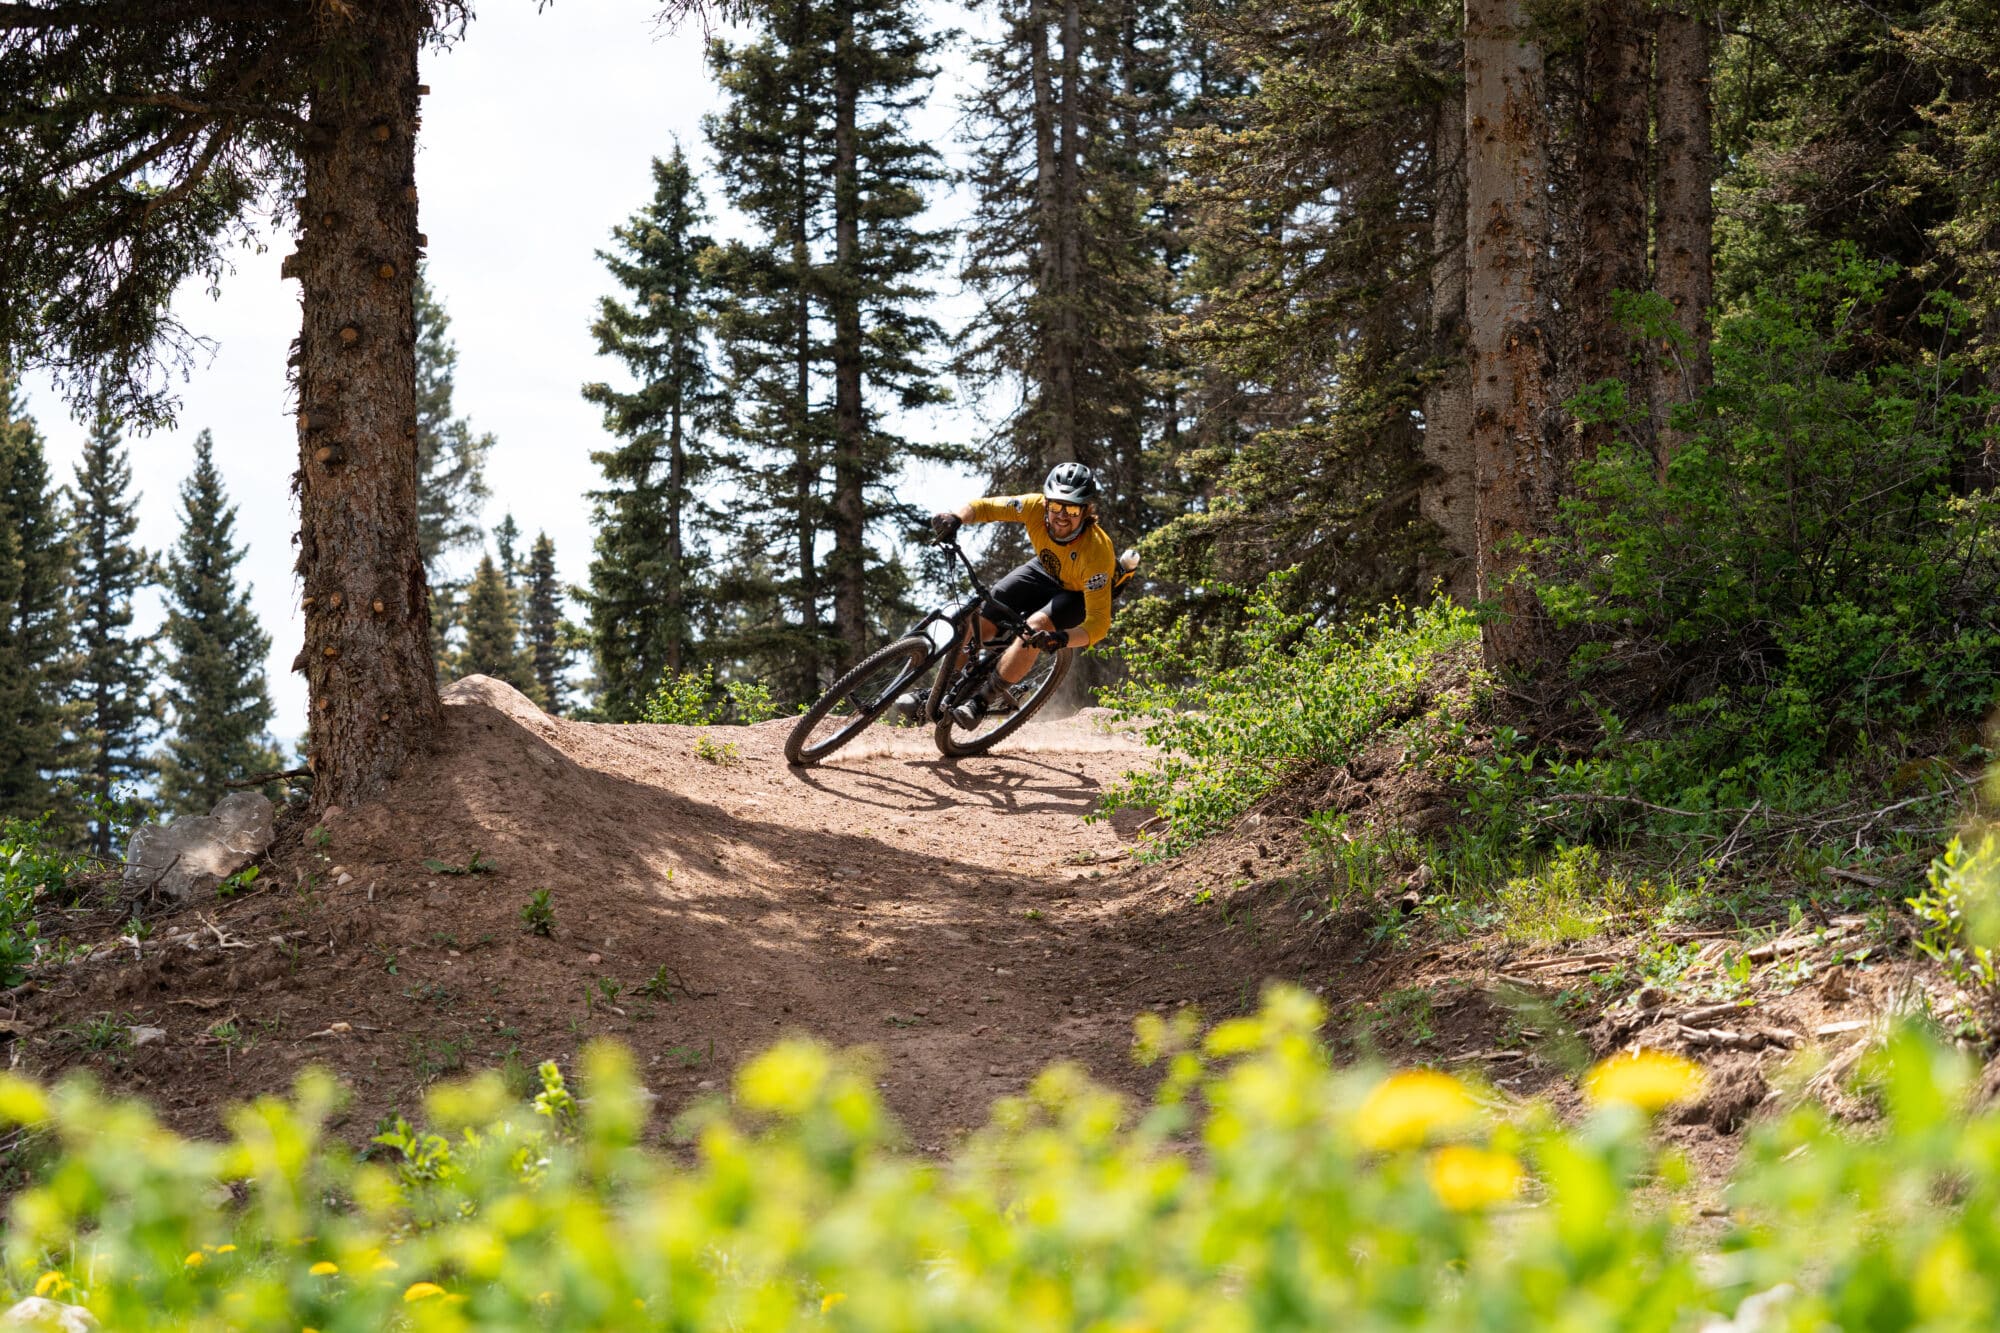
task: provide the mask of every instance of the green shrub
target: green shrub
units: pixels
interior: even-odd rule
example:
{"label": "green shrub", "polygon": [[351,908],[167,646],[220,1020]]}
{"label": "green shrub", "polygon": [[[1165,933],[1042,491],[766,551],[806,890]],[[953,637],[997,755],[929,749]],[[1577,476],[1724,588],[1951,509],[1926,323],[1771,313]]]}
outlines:
{"label": "green shrub", "polygon": [[32,821],[11,818],[0,823],[0,988],[19,984],[36,953],[39,929],[34,912],[47,899],[61,900],[72,878],[86,868],[87,863],[64,847],[46,817]]}
{"label": "green shrub", "polygon": [[1863,1067],[1885,1116],[1865,1140],[1841,1136],[1812,1108],[1776,1116],[1751,1135],[1721,1235],[1683,1231],[1696,1203],[1682,1159],[1650,1145],[1647,1117],[1691,1090],[1692,1068],[1668,1055],[1615,1056],[1586,1079],[1588,1113],[1570,1128],[1541,1106],[1514,1106],[1441,1073],[1334,1066],[1315,1033],[1325,1015],[1308,996],[1280,989],[1257,1017],[1227,1021],[1197,1042],[1192,1021],[1143,1020],[1139,1048],[1165,1072],[1152,1107],[1135,1109],[1068,1066],[1048,1070],[943,1163],[899,1153],[866,1062],[793,1041],[747,1063],[732,1096],[685,1119],[685,1153],[641,1147],[648,1100],[627,1055],[607,1045],[586,1052],[582,1097],[548,1064],[531,1107],[511,1100],[496,1075],[431,1091],[424,1126],[391,1120],[362,1162],[328,1133],[335,1083],[308,1072],[291,1100],[265,1099],[233,1111],[226,1143],[182,1141],[135,1104],[108,1102],[77,1080],[50,1092],[0,1076],[0,1119],[29,1127],[43,1164],[9,1204],[4,1285],[85,1304],[120,1333],[192,1328],[383,1330],[832,1329],[968,1333],[1046,1329],[1272,1333],[1333,1329],[1688,1331],[1783,1282],[1796,1289],[1770,1328],[1937,1329],[1980,1328],[2000,1298],[2000,1269],[1979,1259],[2000,1247],[2000,1117],[1963,1114],[1964,1063],[1906,1033]]}
{"label": "green shrub", "polygon": [[1471,614],[1442,599],[1416,610],[1398,607],[1349,623],[1328,627],[1281,610],[1290,573],[1279,572],[1252,599],[1236,646],[1241,660],[1227,668],[1190,660],[1189,642],[1175,627],[1131,636],[1122,652],[1131,674],[1106,697],[1120,717],[1144,719],[1144,738],[1161,753],[1154,768],[1127,776],[1105,796],[1104,809],[1157,808],[1165,827],[1154,839],[1161,850],[1176,850],[1218,827],[1305,767],[1341,763],[1410,709],[1447,650],[1472,644],[1477,632]]}
{"label": "green shrub", "polygon": [[640,720],[646,723],[679,725],[754,724],[779,716],[780,710],[763,682],[737,680],[717,681],[714,667],[667,673],[644,703]]}
{"label": "green shrub", "polygon": [[[1678,421],[1685,436],[1662,477],[1650,448],[1626,439],[1578,466],[1559,532],[1537,548],[1549,568],[1538,593],[1557,621],[1584,636],[1572,664],[1585,680],[1625,673],[1650,693],[1683,703],[1676,739],[1690,774],[1742,762],[1746,755],[1771,772],[1806,773],[1857,737],[1952,718],[1978,719],[2000,698],[2000,635],[1990,611],[2000,594],[2000,496],[1965,486],[1983,444],[1992,396],[1962,349],[1968,313],[1941,293],[1929,297],[1934,353],[1873,336],[1864,317],[1895,270],[1846,254],[1830,267],[1760,291],[1717,321],[1713,388]],[[1582,416],[1622,423],[1628,414],[1619,385],[1595,385],[1572,405]]]}

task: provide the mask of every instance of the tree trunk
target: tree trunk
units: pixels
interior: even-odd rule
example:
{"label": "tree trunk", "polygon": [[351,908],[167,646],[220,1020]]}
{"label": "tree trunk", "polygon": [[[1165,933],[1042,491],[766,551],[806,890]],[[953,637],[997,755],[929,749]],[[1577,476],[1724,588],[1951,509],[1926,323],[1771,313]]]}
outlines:
{"label": "tree trunk", "polygon": [[1053,296],[1057,306],[1052,384],[1050,462],[1076,461],[1078,456],[1075,434],[1080,348],[1077,301],[1082,275],[1081,163],[1081,71],[1082,41],[1080,0],[1064,0],[1062,23],[1062,74],[1059,113],[1061,130],[1056,188],[1057,273]]}
{"label": "tree trunk", "polygon": [[687,498],[685,490],[686,460],[683,413],[677,388],[669,434],[667,540],[667,571],[665,595],[670,630],[666,656],[666,669],[678,675],[685,665],[685,648],[690,638],[686,612],[686,574],[683,529]]}
{"label": "tree trunk", "polygon": [[385,0],[348,9],[340,39],[360,48],[314,95],[303,158],[306,234],[293,270],[303,283],[303,319],[298,351],[301,528],[297,563],[305,598],[307,638],[294,667],[307,677],[310,701],[308,763],[315,775],[314,806],[350,805],[375,793],[430,739],[441,717],[429,640],[429,597],[417,531],[414,283],[417,255],[414,161],[418,51],[427,26],[424,9],[410,0]]}
{"label": "tree trunk", "polygon": [[[1583,95],[1578,143],[1579,231],[1576,262],[1568,293],[1577,336],[1573,389],[1611,380],[1624,382],[1631,432],[1649,437],[1649,414],[1637,411],[1648,395],[1648,380],[1633,363],[1642,343],[1630,324],[1617,318],[1615,292],[1635,297],[1648,290],[1648,241],[1649,35],[1637,0],[1595,0],[1587,14],[1583,53]],[[1580,457],[1590,457],[1620,433],[1617,422],[1584,422],[1576,437]]]}
{"label": "tree trunk", "polygon": [[863,347],[859,263],[859,185],[857,177],[857,86],[852,17],[843,26],[836,46],[834,82],[834,183],[835,275],[831,293],[835,392],[832,525],[834,538],[835,616],[850,662],[858,660],[869,647],[865,587],[865,536],[866,426],[863,408]]}
{"label": "tree trunk", "polygon": [[1488,665],[1519,671],[1535,670],[1543,656],[1544,623],[1533,597],[1514,572],[1522,557],[1509,544],[1539,534],[1553,489],[1555,462],[1547,440],[1547,368],[1536,269],[1547,243],[1547,168],[1542,129],[1542,52],[1525,34],[1525,0],[1466,0],[1465,21],[1468,264],[1465,308],[1471,337],[1471,448],[1475,472],[1477,583],[1480,600],[1494,602],[1502,614],[1483,628],[1483,648]]}
{"label": "tree trunk", "polygon": [[1466,124],[1463,86],[1455,84],[1442,98],[1436,111],[1432,141],[1433,230],[1429,320],[1431,353],[1438,375],[1425,392],[1423,452],[1429,470],[1419,497],[1420,514],[1436,529],[1442,550],[1433,572],[1451,598],[1466,605],[1476,596],[1474,467],[1471,452],[1471,384],[1466,335]]}
{"label": "tree trunk", "polygon": [[1712,32],[1705,21],[1683,4],[1664,11],[1659,21],[1655,101],[1658,121],[1658,167],[1656,191],[1656,287],[1672,305],[1685,345],[1663,348],[1653,364],[1651,415],[1662,469],[1680,441],[1667,423],[1673,407],[1699,396],[1712,381],[1711,314],[1713,295],[1714,166],[1711,99]]}
{"label": "tree trunk", "polygon": [[1028,21],[1030,86],[1032,91],[1036,163],[1034,232],[1036,239],[1034,305],[1040,327],[1035,330],[1035,365],[1031,399],[1035,416],[1031,436],[1039,443],[1052,438],[1052,421],[1056,413],[1056,349],[1053,310],[1060,288],[1061,245],[1058,218],[1058,174],[1056,162],[1057,117],[1049,40],[1049,16],[1046,0],[1032,0]]}
{"label": "tree trunk", "polygon": [[814,499],[819,466],[811,419],[812,340],[810,298],[805,286],[810,280],[811,263],[808,242],[810,186],[803,142],[796,151],[793,188],[796,196],[792,257],[797,286],[794,335],[794,400],[793,404],[795,513],[799,571],[799,608],[804,644],[800,662],[804,698],[814,697],[822,686],[819,655],[818,584],[815,553],[817,528]]}

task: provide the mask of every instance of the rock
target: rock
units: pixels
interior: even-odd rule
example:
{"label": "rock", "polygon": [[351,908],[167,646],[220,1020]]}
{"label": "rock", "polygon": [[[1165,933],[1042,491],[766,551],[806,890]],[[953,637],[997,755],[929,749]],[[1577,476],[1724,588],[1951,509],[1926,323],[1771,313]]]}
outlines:
{"label": "rock", "polygon": [[270,847],[274,834],[272,802],[257,792],[235,792],[223,798],[208,816],[184,817],[164,825],[144,824],[131,837],[123,883],[127,893],[152,892],[178,901],[197,891],[209,890]]}
{"label": "rock", "polygon": [[164,1029],[148,1026],[130,1026],[127,1030],[131,1046],[135,1048],[165,1040],[167,1034]]}
{"label": "rock", "polygon": [[1759,1067],[1752,1061],[1744,1061],[1735,1065],[1711,1068],[1705,1089],[1700,1098],[1684,1107],[1675,1118],[1682,1124],[1706,1124],[1722,1135],[1735,1133],[1764,1101],[1770,1089]]}
{"label": "rock", "polygon": [[54,1330],[60,1333],[93,1333],[101,1327],[94,1315],[85,1307],[66,1304],[43,1297],[27,1297],[9,1308],[0,1318],[0,1328]]}
{"label": "rock", "polygon": [[1732,1319],[1712,1319],[1701,1326],[1701,1333],[1776,1333],[1789,1326],[1784,1310],[1799,1293],[1791,1283],[1781,1283],[1776,1286],[1745,1298],[1738,1307]]}

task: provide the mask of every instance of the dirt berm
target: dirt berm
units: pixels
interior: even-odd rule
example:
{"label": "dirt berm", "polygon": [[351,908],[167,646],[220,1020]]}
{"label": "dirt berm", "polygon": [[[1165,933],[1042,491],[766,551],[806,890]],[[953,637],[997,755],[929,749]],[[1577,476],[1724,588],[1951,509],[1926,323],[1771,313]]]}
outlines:
{"label": "dirt berm", "polygon": [[[1315,982],[1321,953],[1283,930],[1245,930],[1191,904],[1186,868],[1135,867],[1129,852],[1141,815],[1086,823],[1107,786],[1148,754],[1096,712],[1033,726],[987,759],[943,762],[925,732],[880,726],[824,767],[793,771],[780,754],[788,720],[747,728],[592,725],[548,717],[508,686],[477,676],[449,689],[440,745],[375,804],[286,829],[250,893],[150,914],[151,935],[135,944],[106,913],[78,915],[72,929],[91,957],[41,969],[17,1005],[17,1065],[46,1076],[87,1061],[110,1086],[149,1096],[178,1129],[210,1131],[229,1102],[286,1087],[309,1062],[332,1067],[353,1090],[346,1131],[362,1138],[386,1112],[417,1110],[423,1085],[465,1070],[569,1058],[588,1037],[610,1035],[635,1048],[665,1115],[726,1084],[733,1065],[788,1032],[874,1050],[885,1095],[919,1148],[938,1150],[1051,1061],[1078,1059],[1107,1081],[1137,1090],[1145,1078],[1128,1054],[1135,1014],[1195,1002],[1212,1018],[1252,1006],[1267,975]],[[1286,840],[1244,858],[1242,879],[1285,875],[1298,851]],[[546,888],[554,920],[548,937],[527,930],[522,907]],[[125,1046],[112,1026],[162,1031]]]}

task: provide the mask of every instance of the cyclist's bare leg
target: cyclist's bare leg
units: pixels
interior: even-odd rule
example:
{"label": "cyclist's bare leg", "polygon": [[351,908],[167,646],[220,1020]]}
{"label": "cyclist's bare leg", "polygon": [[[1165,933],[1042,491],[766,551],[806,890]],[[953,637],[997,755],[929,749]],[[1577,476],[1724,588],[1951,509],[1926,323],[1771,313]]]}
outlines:
{"label": "cyclist's bare leg", "polygon": [[[996,668],[996,673],[1002,681],[1010,685],[1018,683],[1029,673],[1039,655],[1039,651],[1023,642],[1017,641],[1005,651]],[[1044,611],[1037,611],[1028,618],[1028,624],[1034,629],[1047,631],[1055,629],[1051,617]]]}

